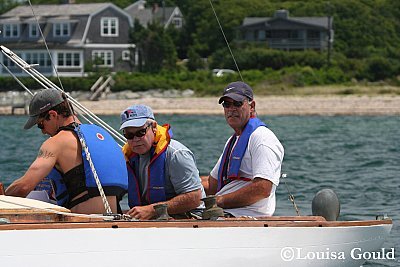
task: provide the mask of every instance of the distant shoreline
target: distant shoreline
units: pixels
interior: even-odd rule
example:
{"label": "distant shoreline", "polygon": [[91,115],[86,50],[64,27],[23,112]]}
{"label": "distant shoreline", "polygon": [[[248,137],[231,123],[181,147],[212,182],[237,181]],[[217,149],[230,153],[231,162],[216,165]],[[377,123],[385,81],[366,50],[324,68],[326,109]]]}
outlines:
{"label": "distant shoreline", "polygon": [[[400,96],[383,95],[379,96],[360,96],[352,95],[344,96],[331,95],[327,96],[255,96],[257,114],[262,115],[321,115],[325,116],[342,115],[400,115]],[[136,99],[116,100],[80,101],[80,103],[97,115],[119,115],[122,110],[131,105],[136,104],[145,104],[150,106],[156,114],[196,114],[223,115],[223,108],[218,103],[218,97],[187,97],[167,98],[145,97]],[[11,115],[11,107],[4,106],[0,108],[0,115]],[[22,109],[15,112],[19,114],[24,114]]]}

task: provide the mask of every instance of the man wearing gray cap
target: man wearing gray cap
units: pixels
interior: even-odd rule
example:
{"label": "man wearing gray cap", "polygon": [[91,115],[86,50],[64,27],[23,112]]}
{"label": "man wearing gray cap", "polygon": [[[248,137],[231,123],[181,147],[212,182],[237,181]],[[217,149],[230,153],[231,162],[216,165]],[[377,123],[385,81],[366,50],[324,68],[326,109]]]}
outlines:
{"label": "man wearing gray cap", "polygon": [[190,217],[189,211],[193,213],[196,208],[201,208],[201,198],[205,196],[204,189],[201,182],[193,153],[185,146],[172,138],[172,132],[168,124],[161,126],[157,124],[153,112],[150,107],[143,105],[133,105],[124,110],[121,114],[121,129],[127,140],[127,144],[123,148],[127,164],[129,181],[128,186],[128,198],[130,209],[127,214],[135,218],[143,220],[154,218],[156,214],[153,206],[156,204],[166,203],[168,206],[167,212],[174,217],[181,218]]}
{"label": "man wearing gray cap", "polygon": [[218,100],[224,109],[225,118],[230,127],[234,130],[234,134],[226,142],[223,153],[209,175],[208,181],[205,185],[207,194],[217,194],[217,205],[224,209],[227,216],[250,216],[254,217],[271,216],[275,209],[275,190],[278,185],[284,153],[283,147],[273,132],[260,120],[256,117],[255,102],[252,88],[244,82],[232,82],[224,89],[223,96]]}
{"label": "man wearing gray cap", "polygon": [[99,193],[95,178],[86,156],[86,152],[78,138],[83,138],[90,154],[90,158],[93,164],[113,213],[118,213],[118,202],[127,191],[127,172],[123,155],[120,148],[112,137],[103,129],[95,125],[79,124],[65,95],[57,90],[53,89],[44,89],[34,95],[29,106],[29,118],[23,129],[29,129],[36,124],[43,134],[51,135],[41,146],[36,159],[23,176],[12,183],[6,190],[6,195],[25,197],[45,178],[51,181],[57,203],[77,213],[95,213],[102,214],[106,211]]}

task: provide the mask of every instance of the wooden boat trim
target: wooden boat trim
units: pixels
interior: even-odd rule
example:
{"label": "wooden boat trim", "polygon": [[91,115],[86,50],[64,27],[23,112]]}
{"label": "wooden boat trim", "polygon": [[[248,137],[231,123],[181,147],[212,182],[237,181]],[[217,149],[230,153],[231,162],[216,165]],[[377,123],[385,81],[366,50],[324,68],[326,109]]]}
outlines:
{"label": "wooden boat trim", "polygon": [[0,230],[22,230],[45,229],[69,229],[92,228],[173,228],[188,228],[239,227],[338,227],[361,226],[372,226],[377,225],[392,224],[392,219],[362,221],[336,221],[332,222],[324,221],[296,221],[256,220],[252,220],[248,219],[244,220],[231,219],[229,220],[214,221],[192,220],[182,220],[160,221],[121,221],[85,222],[59,222],[37,223],[12,223],[0,225]]}

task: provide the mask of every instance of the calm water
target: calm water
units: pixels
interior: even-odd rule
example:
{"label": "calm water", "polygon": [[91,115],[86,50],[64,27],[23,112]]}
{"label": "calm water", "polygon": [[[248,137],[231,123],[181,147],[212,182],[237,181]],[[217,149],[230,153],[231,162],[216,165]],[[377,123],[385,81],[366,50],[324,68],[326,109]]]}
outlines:
{"label": "calm water", "polygon": [[[400,118],[395,116],[363,117],[354,116],[334,117],[304,116],[281,116],[279,117],[261,117],[277,135],[285,147],[285,156],[283,171],[288,174],[287,183],[303,216],[311,214],[311,202],[315,193],[322,188],[333,188],[337,193],[341,202],[341,213],[340,220],[353,220],[374,219],[377,214],[386,214],[395,221],[390,237],[384,245],[385,248],[395,248],[396,260],[380,260],[366,263],[370,266],[400,266],[400,151]],[[160,116],[156,117],[160,123],[169,123],[173,126],[174,137],[190,148],[195,154],[201,175],[207,175],[219,156],[227,138],[232,132],[221,116]],[[0,144],[2,151],[0,155],[0,180],[7,185],[14,179],[20,177],[35,157],[40,144],[46,138],[40,135],[38,128],[28,131],[21,130],[26,118],[17,116],[0,117]],[[283,183],[277,188],[277,204],[276,215],[296,215],[292,205],[288,200],[286,188]],[[119,125],[118,116],[110,116],[102,118],[115,128]]]}

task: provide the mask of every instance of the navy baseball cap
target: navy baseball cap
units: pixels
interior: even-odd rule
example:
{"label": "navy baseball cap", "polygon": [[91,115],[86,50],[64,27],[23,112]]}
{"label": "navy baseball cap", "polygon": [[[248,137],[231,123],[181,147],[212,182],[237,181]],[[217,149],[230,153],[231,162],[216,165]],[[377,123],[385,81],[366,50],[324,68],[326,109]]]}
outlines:
{"label": "navy baseball cap", "polygon": [[225,97],[231,98],[232,99],[236,101],[242,101],[246,99],[251,100],[249,101],[253,100],[253,91],[251,87],[247,84],[243,82],[239,81],[236,82],[233,82],[227,85],[224,90],[223,95],[219,100],[219,105],[223,102]]}
{"label": "navy baseball cap", "polygon": [[127,127],[140,127],[144,125],[146,123],[147,119],[150,119],[155,120],[154,114],[151,108],[145,105],[133,105],[124,110],[121,114],[121,123],[120,130],[121,130]]}

